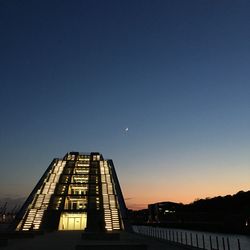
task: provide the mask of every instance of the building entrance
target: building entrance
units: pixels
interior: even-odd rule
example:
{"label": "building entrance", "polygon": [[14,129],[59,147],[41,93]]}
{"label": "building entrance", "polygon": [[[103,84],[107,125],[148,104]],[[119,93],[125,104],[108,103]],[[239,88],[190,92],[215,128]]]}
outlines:
{"label": "building entrance", "polygon": [[60,218],[59,229],[60,230],[84,230],[86,227],[87,217],[86,213],[62,213]]}

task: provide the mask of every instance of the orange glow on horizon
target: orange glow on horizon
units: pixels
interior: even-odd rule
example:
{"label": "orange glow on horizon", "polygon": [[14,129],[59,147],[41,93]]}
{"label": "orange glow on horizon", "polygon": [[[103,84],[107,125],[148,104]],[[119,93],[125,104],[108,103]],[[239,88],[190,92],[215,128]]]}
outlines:
{"label": "orange glow on horizon", "polygon": [[240,191],[247,191],[250,189],[248,188],[242,188],[235,190],[231,190],[231,192],[223,191],[219,192],[219,191],[216,192],[204,193],[204,195],[197,196],[197,195],[191,193],[188,195],[189,194],[184,194],[176,193],[176,197],[174,193],[170,196],[165,194],[165,195],[161,193],[153,193],[158,195],[148,195],[142,194],[137,198],[126,198],[130,196],[125,196],[125,201],[126,205],[128,209],[136,210],[147,209],[148,205],[154,203],[170,201],[171,202],[187,204],[191,203],[198,199],[212,198],[218,196],[234,195]]}

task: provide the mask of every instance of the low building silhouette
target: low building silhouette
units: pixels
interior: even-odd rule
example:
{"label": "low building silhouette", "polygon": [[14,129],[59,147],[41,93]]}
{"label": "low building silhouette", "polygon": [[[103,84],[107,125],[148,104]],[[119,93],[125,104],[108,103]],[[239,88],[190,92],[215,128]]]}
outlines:
{"label": "low building silhouette", "polygon": [[151,204],[148,205],[148,212],[149,216],[148,217],[148,222],[151,223],[157,223],[176,222],[178,221],[178,217],[176,215],[178,211],[183,206],[182,204],[166,201],[168,202],[162,202]]}

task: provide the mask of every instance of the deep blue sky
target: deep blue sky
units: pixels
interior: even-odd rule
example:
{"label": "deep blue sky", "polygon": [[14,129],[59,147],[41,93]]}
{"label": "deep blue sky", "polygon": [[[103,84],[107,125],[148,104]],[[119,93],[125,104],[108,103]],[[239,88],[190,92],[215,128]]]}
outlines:
{"label": "deep blue sky", "polygon": [[[0,197],[26,197],[54,157],[61,157],[68,151],[100,151],[105,158],[113,158],[129,206],[134,208],[162,200],[189,202],[197,198],[231,193],[250,189],[250,41],[250,0],[216,0],[108,1],[17,1],[0,0],[0,97],[1,123],[0,130],[1,170]],[[129,132],[123,131],[128,126]]]}

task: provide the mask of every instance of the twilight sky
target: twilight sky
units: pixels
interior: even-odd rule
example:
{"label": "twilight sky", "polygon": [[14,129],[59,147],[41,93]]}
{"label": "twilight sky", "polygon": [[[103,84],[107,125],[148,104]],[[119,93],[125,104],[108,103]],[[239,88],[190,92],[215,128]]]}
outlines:
{"label": "twilight sky", "polygon": [[84,152],[99,151],[107,158],[113,158],[128,207],[136,209],[146,207],[148,203],[167,201],[189,203],[195,199],[230,194],[250,189],[250,28],[250,0],[128,0],[86,1],[46,0],[40,1],[0,0],[0,108],[1,116],[0,135],[1,169],[0,186],[0,199],[18,200],[28,195],[54,157],[63,157],[67,151],[80,151]]}

